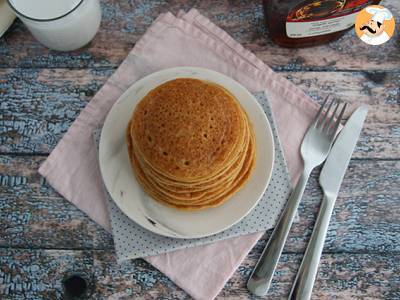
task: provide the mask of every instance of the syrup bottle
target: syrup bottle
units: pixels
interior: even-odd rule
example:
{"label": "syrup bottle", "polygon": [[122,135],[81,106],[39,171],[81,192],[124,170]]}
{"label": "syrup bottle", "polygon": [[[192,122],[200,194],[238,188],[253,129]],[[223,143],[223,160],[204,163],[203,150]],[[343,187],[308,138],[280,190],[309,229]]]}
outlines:
{"label": "syrup bottle", "polygon": [[263,0],[264,14],[270,37],[276,44],[286,47],[306,47],[326,43],[339,37],[354,25],[356,16],[358,12],[367,6],[379,4],[380,0]]}

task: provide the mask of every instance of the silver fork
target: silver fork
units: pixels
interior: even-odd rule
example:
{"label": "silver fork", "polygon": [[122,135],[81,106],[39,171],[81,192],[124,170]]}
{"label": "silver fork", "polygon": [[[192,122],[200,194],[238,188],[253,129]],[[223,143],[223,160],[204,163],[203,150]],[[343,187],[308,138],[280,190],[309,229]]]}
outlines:
{"label": "silver fork", "polygon": [[[304,168],[299,180],[290,197],[270,238],[270,239],[248,281],[247,287],[254,295],[261,296],[266,294],[270,286],[274,272],[280,257],[298,207],[306,186],[309,176],[313,169],[325,161],[332,145],[333,141],[346,107],[346,104],[344,104],[335,120],[335,117],[342,102],[331,100],[325,113],[323,109],[328,103],[329,95],[324,101],[315,118],[304,138],[301,147],[301,155],[304,162]],[[329,114],[332,107],[334,107],[333,113]]]}

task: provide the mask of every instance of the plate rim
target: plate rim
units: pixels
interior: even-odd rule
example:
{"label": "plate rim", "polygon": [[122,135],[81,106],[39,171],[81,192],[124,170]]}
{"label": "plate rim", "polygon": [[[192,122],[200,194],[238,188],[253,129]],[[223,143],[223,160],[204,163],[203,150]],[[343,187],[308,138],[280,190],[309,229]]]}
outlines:
{"label": "plate rim", "polygon": [[[104,187],[112,200],[125,216],[143,228],[161,236],[183,239],[193,239],[206,237],[217,234],[226,230],[238,223],[250,213],[258,204],[270,184],[275,163],[275,141],[273,131],[268,117],[261,105],[250,91],[240,83],[231,77],[216,71],[207,68],[186,66],[182,66],[178,67],[166,68],[146,75],[133,83],[119,96],[117,100],[108,111],[101,129],[101,132],[99,142],[99,159],[102,147],[102,141],[104,141],[104,129],[107,122],[108,122],[113,109],[134,90],[135,86],[139,85],[144,81],[150,80],[149,78],[163,75],[163,73],[171,73],[171,78],[165,80],[164,82],[178,78],[191,78],[191,75],[177,75],[172,72],[179,72],[198,71],[202,73],[212,73],[215,75],[234,82],[236,86],[244,91],[255,104],[260,111],[261,111],[266,124],[266,128],[271,138],[269,142],[271,151],[271,167],[268,174],[266,183],[262,193],[254,203],[242,216],[224,227],[205,234],[195,234],[188,236],[177,236],[172,234],[167,231],[155,231],[155,227],[146,226],[132,218],[124,209],[119,201],[115,200],[104,179],[103,172],[104,172],[100,158],[99,161],[100,171]],[[144,192],[139,182],[137,182],[139,187],[148,197],[152,198]],[[152,88],[152,89],[156,87],[163,83],[161,83]],[[134,180],[137,180],[133,173]],[[137,102],[133,108],[134,110],[137,104]]]}

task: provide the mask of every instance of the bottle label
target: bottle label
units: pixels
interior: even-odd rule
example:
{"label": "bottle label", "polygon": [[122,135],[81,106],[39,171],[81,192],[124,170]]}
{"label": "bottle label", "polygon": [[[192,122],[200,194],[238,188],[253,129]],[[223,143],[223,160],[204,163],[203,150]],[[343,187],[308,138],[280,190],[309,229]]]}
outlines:
{"label": "bottle label", "polygon": [[344,30],[349,28],[354,25],[356,17],[359,11],[374,1],[370,0],[306,0],[291,10],[287,18],[286,25],[286,32],[288,37],[293,38],[300,38],[324,35]]}

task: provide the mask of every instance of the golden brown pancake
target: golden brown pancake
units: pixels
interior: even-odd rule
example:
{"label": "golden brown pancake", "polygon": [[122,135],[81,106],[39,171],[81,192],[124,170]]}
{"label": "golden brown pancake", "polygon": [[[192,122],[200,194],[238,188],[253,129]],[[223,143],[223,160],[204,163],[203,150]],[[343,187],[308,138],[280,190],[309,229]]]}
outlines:
{"label": "golden brown pancake", "polygon": [[[189,186],[182,188],[171,186],[162,185],[153,175],[146,174],[145,168],[141,165],[140,160],[136,157],[139,166],[146,177],[146,179],[152,186],[156,190],[168,198],[170,203],[179,204],[185,204],[189,203],[194,204],[202,204],[211,199],[214,199],[225,192],[226,190],[239,175],[242,171],[243,174],[243,167],[245,163],[246,155],[248,151],[252,151],[250,148],[254,146],[249,142],[244,150],[243,155],[241,155],[239,160],[235,163],[238,167],[235,167],[234,171],[226,175],[227,179],[223,184],[211,186],[210,188],[205,187],[201,190],[197,189],[193,189]],[[134,155],[133,151],[129,152]]]}
{"label": "golden brown pancake", "polygon": [[254,139],[252,138],[252,145],[251,150],[249,150],[246,156],[245,164],[243,165],[241,174],[235,178],[235,182],[226,189],[224,194],[211,199],[213,200],[199,203],[197,202],[192,203],[187,201],[182,203],[180,203],[173,199],[172,200],[168,197],[166,195],[160,194],[144,174],[140,167],[136,158],[131,151],[129,152],[131,156],[131,163],[137,178],[146,192],[157,201],[180,210],[184,210],[191,211],[204,209],[221,205],[229,199],[234,194],[242,188],[249,178],[255,166],[255,150]]}
{"label": "golden brown pancake", "polygon": [[240,138],[242,138],[245,125],[239,105],[225,90],[197,79],[177,79],[165,83],[153,90],[145,96],[137,106],[133,114],[132,133],[133,144],[142,158],[158,171],[178,181],[189,182],[215,175],[221,168],[231,162],[231,157],[236,155],[240,150]]}
{"label": "golden brown pancake", "polygon": [[245,184],[251,175],[255,162],[255,138],[251,123],[236,99],[225,89],[215,84],[195,79],[179,78],[165,83],[150,91],[139,103],[135,109],[126,131],[129,157],[136,177],[147,193],[157,201],[180,210],[198,210],[217,206],[225,202]]}
{"label": "golden brown pancake", "polygon": [[[244,159],[244,152],[248,146],[249,139],[249,135],[247,134],[244,146],[240,153],[238,154],[236,158],[232,158],[232,163],[228,168],[224,168],[218,175],[209,179],[199,182],[189,183],[172,180],[160,173],[155,170],[143,160],[141,160],[140,156],[137,156],[140,165],[146,175],[150,177],[154,180],[160,185],[175,192],[179,193],[200,191],[209,190],[215,188],[221,188],[222,185],[232,180],[235,175],[239,172],[242,163]],[[245,130],[248,130],[247,126]]]}

